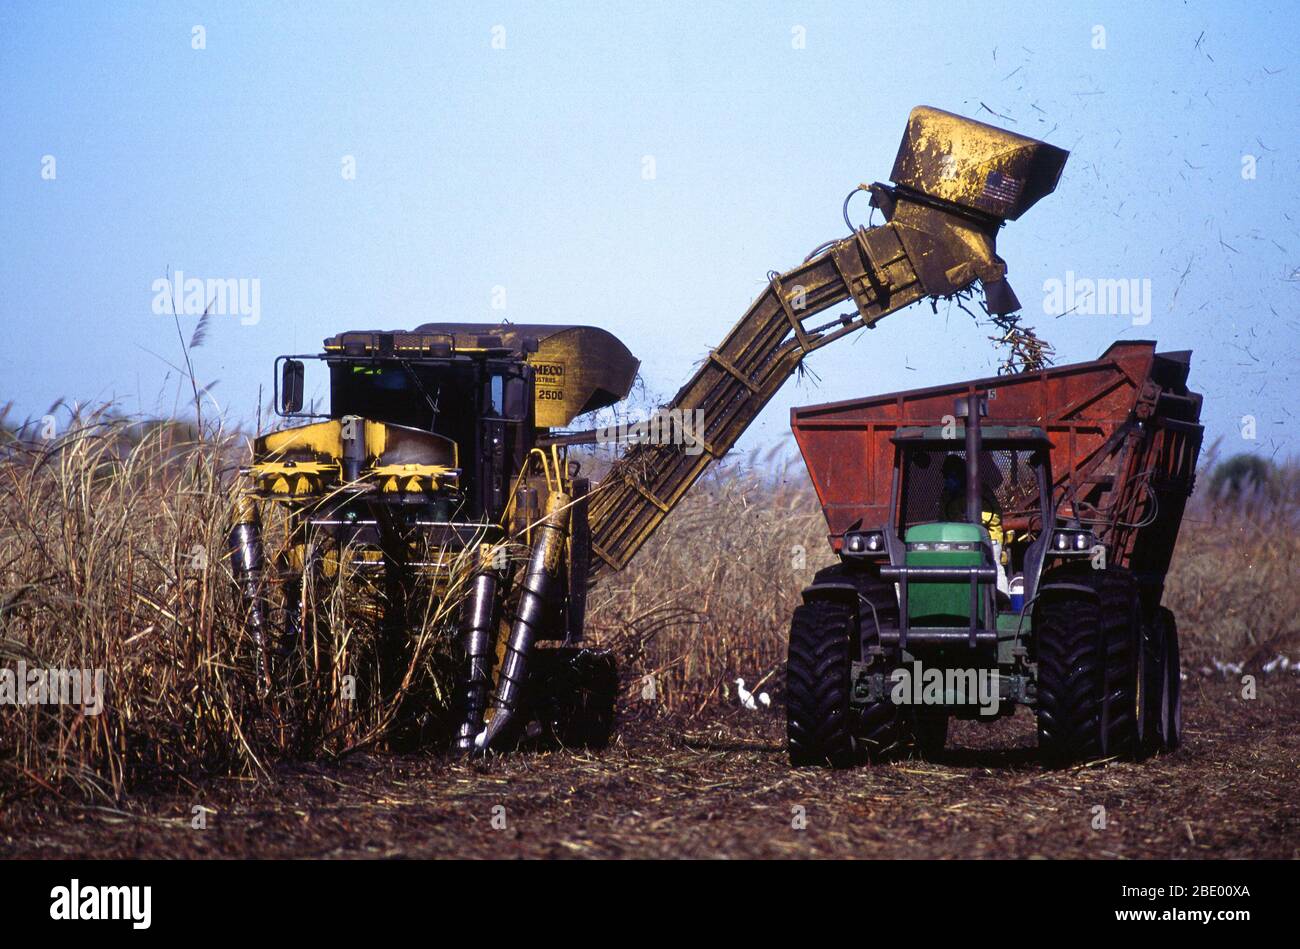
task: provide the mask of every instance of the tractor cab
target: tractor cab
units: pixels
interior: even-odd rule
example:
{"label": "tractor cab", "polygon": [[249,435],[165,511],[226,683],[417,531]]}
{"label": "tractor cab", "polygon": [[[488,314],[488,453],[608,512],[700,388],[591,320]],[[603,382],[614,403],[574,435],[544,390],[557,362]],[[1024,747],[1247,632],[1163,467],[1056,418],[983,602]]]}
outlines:
{"label": "tractor cab", "polygon": [[[945,440],[941,429],[902,428],[894,438],[897,487],[890,522],[901,562],[910,565],[993,565],[996,570],[996,589],[1005,600],[1011,595],[1011,578],[1024,575],[1032,541],[1041,535],[1045,520],[1050,523],[1050,444],[1042,428],[990,426],[984,428],[981,448],[975,456],[975,472],[969,472],[966,451],[961,446],[965,431],[960,427]],[[978,485],[978,512],[973,519],[967,509],[967,480],[972,473]]]}
{"label": "tractor cab", "polygon": [[901,426],[891,438],[894,449],[891,494],[887,520],[881,529],[846,531],[840,550],[845,562],[878,565],[880,578],[897,584],[898,629],[880,631],[882,638],[913,645],[992,647],[1008,636],[1005,628],[1020,625],[1022,605],[1034,595],[1028,587],[1040,572],[1046,548],[1044,524],[1049,535],[1055,519],[1051,495],[1050,442],[1043,428],[1019,425],[982,425],[980,419],[988,407],[981,396],[973,421],[963,398],[946,426]]}

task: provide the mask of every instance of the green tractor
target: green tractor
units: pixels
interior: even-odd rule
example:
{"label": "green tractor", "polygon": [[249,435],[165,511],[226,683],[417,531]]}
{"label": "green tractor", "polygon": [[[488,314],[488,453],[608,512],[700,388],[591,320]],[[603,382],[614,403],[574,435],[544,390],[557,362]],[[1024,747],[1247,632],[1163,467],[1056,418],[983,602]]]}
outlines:
{"label": "green tractor", "polygon": [[[1180,669],[1175,618],[1159,601],[1201,440],[1200,396],[1186,390],[1188,353],[1155,355],[1153,343],[1116,345],[1098,362],[794,411],[794,428],[832,528],[840,563],[819,572],[792,618],[787,672],[788,748],[792,764],[845,766],[907,748],[929,757],[943,751],[950,719],[992,720],[1025,705],[1035,709],[1040,756],[1055,765],[1113,757],[1136,758],[1178,746],[1181,728]],[[846,478],[852,459],[865,460],[859,479]],[[983,421],[993,405],[999,417]]]}

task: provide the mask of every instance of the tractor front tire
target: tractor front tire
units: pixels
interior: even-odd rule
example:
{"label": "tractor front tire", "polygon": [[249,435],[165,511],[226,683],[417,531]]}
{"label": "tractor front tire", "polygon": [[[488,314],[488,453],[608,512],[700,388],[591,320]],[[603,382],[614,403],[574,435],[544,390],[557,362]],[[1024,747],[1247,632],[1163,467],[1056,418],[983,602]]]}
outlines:
{"label": "tractor front tire", "polygon": [[[854,734],[858,751],[869,759],[880,760],[899,750],[910,741],[922,757],[930,757],[941,752],[946,742],[948,715],[944,709],[897,705],[888,695],[881,699],[867,704],[856,714]],[[882,579],[875,571],[846,569],[842,564],[827,569],[823,574],[850,581],[857,587],[860,606],[860,621],[864,626],[860,642],[868,651],[879,645],[877,622],[884,628],[898,628],[899,610],[895,584]]]}
{"label": "tractor front tire", "polygon": [[849,601],[841,598],[814,597],[795,609],[790,630],[786,679],[787,725],[787,748],[791,764],[796,767],[813,766],[847,767],[855,762],[853,713],[850,702],[852,652],[857,632],[857,611]]}
{"label": "tractor front tire", "polygon": [[1142,635],[1138,593],[1131,574],[1121,569],[1092,570],[1087,565],[1059,567],[1043,576],[1034,624],[1038,670],[1038,742],[1041,758],[1050,765],[1059,766],[1112,757],[1131,757],[1140,754],[1138,711],[1141,639]]}

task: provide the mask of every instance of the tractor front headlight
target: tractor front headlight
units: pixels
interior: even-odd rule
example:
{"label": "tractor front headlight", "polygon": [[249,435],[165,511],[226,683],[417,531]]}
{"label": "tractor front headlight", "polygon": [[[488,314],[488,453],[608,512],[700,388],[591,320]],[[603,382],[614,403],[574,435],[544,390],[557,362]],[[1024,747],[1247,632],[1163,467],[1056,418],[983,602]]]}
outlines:
{"label": "tractor front headlight", "polygon": [[884,536],[882,532],[876,531],[850,531],[845,534],[842,549],[843,554],[850,557],[859,556],[870,556],[884,553],[886,549]]}
{"label": "tractor front headlight", "polygon": [[1054,532],[1051,544],[1052,551],[1057,554],[1087,554],[1096,543],[1096,539],[1090,530],[1082,529],[1062,529]]}

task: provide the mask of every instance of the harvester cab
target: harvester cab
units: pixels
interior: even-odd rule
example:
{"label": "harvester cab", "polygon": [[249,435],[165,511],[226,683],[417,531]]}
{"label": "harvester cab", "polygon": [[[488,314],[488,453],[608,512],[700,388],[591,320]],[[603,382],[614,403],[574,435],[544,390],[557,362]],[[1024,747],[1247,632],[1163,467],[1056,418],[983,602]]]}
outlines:
{"label": "harvester cab", "polygon": [[818,574],[794,614],[790,634],[787,689],[789,754],[794,764],[847,764],[908,744],[926,755],[942,750],[950,718],[987,719],[1023,705],[1035,708],[1041,755],[1059,763],[1175,748],[1181,729],[1177,633],[1173,614],[1159,603],[1201,442],[1200,395],[1186,389],[1190,353],[1156,354],[1153,342],[1117,343],[1095,362],[792,410],[793,427],[842,561]]}
{"label": "harvester cab", "polygon": [[[714,460],[724,456],[807,355],[916,302],[970,294],[979,285],[988,311],[998,316],[1019,308],[996,248],[998,230],[1054,190],[1068,153],[1052,145],[922,105],[911,111],[888,184],[861,185],[885,220],[824,244],[788,272],[769,272],[766,288],[661,413],[670,437],[637,441],[614,462],[596,490],[570,469],[566,448],[598,440],[594,432],[561,432],[579,415],[616,403],[628,393],[638,364],[614,337],[593,327],[427,324],[409,332],[349,332],[330,338],[318,358],[330,369],[330,408],[324,418],[256,439],[246,495],[232,534],[232,560],[259,655],[266,654],[272,624],[267,590],[279,591],[288,642],[309,608],[303,576],[332,566],[317,567],[315,536],[349,551],[359,570],[372,566],[403,591],[411,574],[433,578],[435,596],[450,596],[456,575],[444,562],[477,553],[460,626],[466,668],[459,687],[458,749],[505,748],[520,729],[554,649],[534,652],[534,642],[554,635],[572,645],[581,637],[589,579],[624,568]],[[543,716],[577,724],[551,731],[600,739],[607,734],[611,703],[589,680],[613,681],[609,658],[581,649],[562,664],[560,679],[577,685]],[[289,506],[287,549],[274,557],[271,582],[264,575],[259,504]],[[302,416],[305,357],[283,357],[276,406],[291,417]],[[695,429],[687,441],[672,422],[687,417]],[[269,690],[273,678],[263,662],[258,674]],[[850,312],[817,317],[846,302]]]}

